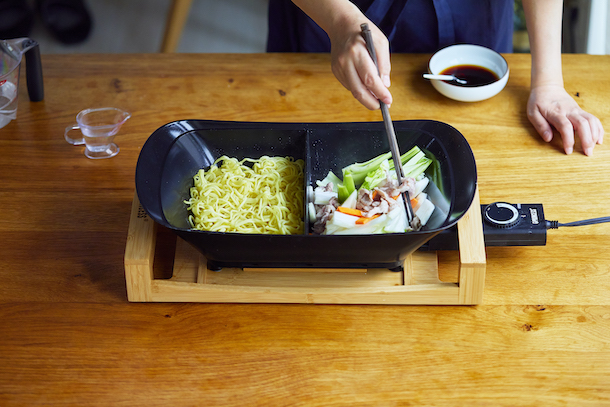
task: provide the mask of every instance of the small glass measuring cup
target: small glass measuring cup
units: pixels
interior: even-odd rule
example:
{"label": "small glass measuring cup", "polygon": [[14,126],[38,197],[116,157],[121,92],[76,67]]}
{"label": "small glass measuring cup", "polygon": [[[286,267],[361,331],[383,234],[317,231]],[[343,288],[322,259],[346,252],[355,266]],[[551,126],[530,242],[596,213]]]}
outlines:
{"label": "small glass measuring cup", "polygon": [[[130,113],[117,108],[109,107],[103,108],[94,108],[86,109],[78,113],[76,117],[76,123],[66,128],[64,136],[67,142],[74,145],[86,145],[85,154],[88,158],[94,159],[109,158],[114,156],[119,153],[119,148],[113,141],[115,136],[123,124],[131,117]],[[80,137],[75,138],[71,138],[68,133],[73,130],[80,130]]]}

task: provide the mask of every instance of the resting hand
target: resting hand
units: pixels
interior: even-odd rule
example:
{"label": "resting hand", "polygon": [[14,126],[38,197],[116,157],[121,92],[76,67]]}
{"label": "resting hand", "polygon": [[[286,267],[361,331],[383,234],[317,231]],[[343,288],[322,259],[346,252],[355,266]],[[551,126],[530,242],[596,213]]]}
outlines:
{"label": "resting hand", "polygon": [[532,88],[527,106],[527,114],[530,121],[544,141],[549,142],[553,139],[553,127],[557,130],[561,136],[566,154],[572,154],[575,142],[575,134],[579,137],[583,151],[588,156],[592,155],[595,144],[602,144],[604,132],[602,124],[598,118],[580,108],[576,101],[568,94],[562,86],[556,85],[545,85]]}
{"label": "resting hand", "polygon": [[[384,34],[370,21],[361,19],[351,22],[343,27],[339,27],[330,32],[331,46],[332,70],[339,81],[344,87],[351,91],[354,97],[370,110],[379,109],[379,99],[389,106],[392,102],[392,96],[388,89],[390,85],[390,66],[389,43]],[[360,30],[360,23],[368,22],[371,32],[378,62],[380,75],[377,69],[368,51]]]}

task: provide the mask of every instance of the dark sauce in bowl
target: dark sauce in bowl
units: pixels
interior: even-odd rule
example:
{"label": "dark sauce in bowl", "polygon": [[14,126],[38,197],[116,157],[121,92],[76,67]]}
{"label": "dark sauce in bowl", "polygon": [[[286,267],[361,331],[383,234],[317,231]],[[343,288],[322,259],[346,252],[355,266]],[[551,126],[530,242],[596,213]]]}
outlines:
{"label": "dark sauce in bowl", "polygon": [[484,67],[473,65],[459,65],[444,69],[440,74],[447,75],[452,75],[467,82],[466,84],[461,84],[453,80],[445,82],[458,86],[469,87],[474,87],[488,85],[500,79],[496,73]]}

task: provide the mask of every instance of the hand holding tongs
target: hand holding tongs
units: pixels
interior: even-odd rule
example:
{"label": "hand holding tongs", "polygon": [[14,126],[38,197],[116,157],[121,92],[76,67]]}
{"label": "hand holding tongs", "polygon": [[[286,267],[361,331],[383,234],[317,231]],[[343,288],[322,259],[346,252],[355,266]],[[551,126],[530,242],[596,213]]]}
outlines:
{"label": "hand holding tongs", "polygon": [[[401,184],[404,177],[404,174],[400,157],[400,152],[396,138],[394,127],[391,119],[387,105],[383,102],[379,100],[381,110],[389,143],[393,161],[399,185]],[[367,23],[361,24],[362,35],[365,41],[369,53],[376,67],[379,75],[380,73],[376,55],[370,30]],[[409,196],[407,192],[402,193],[407,216],[408,223],[412,226],[414,217],[412,207]]]}

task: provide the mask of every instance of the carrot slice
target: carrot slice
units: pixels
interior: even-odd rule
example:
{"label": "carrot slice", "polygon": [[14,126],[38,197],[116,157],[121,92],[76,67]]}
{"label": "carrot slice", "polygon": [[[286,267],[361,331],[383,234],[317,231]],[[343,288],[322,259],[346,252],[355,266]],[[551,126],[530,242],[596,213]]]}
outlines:
{"label": "carrot slice", "polygon": [[350,215],[361,217],[363,216],[362,211],[361,211],[357,209],[353,209],[345,207],[339,206],[337,209],[337,211]]}
{"label": "carrot slice", "polygon": [[[417,198],[414,198],[410,200],[411,205],[412,207],[416,206],[418,202]],[[392,197],[394,200],[399,200],[397,199],[401,196],[399,195]]]}
{"label": "carrot slice", "polygon": [[355,223],[358,224],[365,224],[374,219],[382,215],[378,214],[376,214],[370,217],[361,217],[358,219],[357,219]]}

